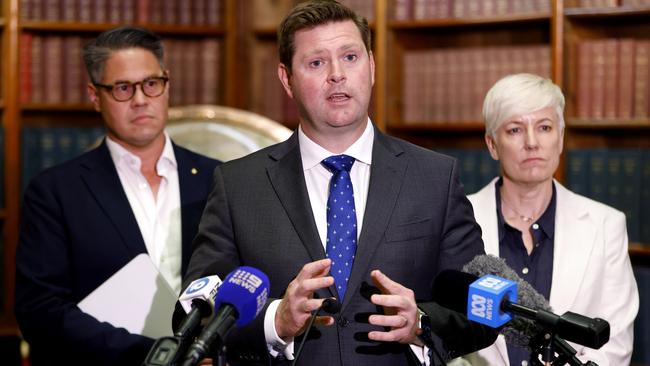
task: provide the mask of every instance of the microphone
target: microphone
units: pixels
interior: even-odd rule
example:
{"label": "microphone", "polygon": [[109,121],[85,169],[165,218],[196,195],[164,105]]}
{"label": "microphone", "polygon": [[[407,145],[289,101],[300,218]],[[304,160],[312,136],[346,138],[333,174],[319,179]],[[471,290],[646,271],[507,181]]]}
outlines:
{"label": "microphone", "polygon": [[[463,267],[463,271],[479,276],[490,274],[516,282],[519,290],[521,305],[527,306],[533,309],[543,310],[536,316],[540,317],[549,316],[545,322],[536,322],[531,317],[533,313],[527,316],[522,313],[511,321],[509,326],[505,327],[502,332],[507,340],[513,341],[516,337],[529,339],[548,329],[554,331],[558,336],[570,341],[592,348],[599,348],[608,342],[610,331],[608,322],[599,318],[591,318],[571,312],[567,312],[557,319],[546,299],[534,289],[532,285],[525,281],[512,269],[506,263],[505,259],[490,255],[478,255]],[[550,328],[545,323],[559,322]]]}
{"label": "microphone", "polygon": [[177,358],[183,355],[188,345],[188,341],[195,337],[202,319],[209,317],[212,313],[212,308],[214,305],[214,297],[218,288],[222,282],[218,276],[214,275],[201,278],[193,281],[179,297],[179,301],[187,314],[176,331],[173,337],[162,337],[156,340],[144,361],[142,366],[157,366],[174,365],[178,362]]}
{"label": "microphone", "polygon": [[316,317],[321,309],[329,314],[336,314],[340,311],[341,303],[335,298],[326,298],[318,309],[314,310],[311,317],[306,330],[301,341],[294,357],[294,359],[291,366],[295,366],[300,355],[305,342],[310,331],[312,327]]}
{"label": "microphone", "polygon": [[[463,267],[463,271],[480,277],[489,274],[504,278],[516,282],[518,289],[520,304],[536,309],[540,309],[552,312],[551,306],[543,295],[539,294],[532,285],[525,281],[511,268],[506,263],[505,259],[490,255],[478,255]],[[528,347],[531,338],[543,331],[543,329],[540,325],[529,319],[524,317],[515,317],[500,331],[509,343],[524,347]],[[463,302],[463,308],[466,306],[467,302]]]}
{"label": "microphone", "polygon": [[194,366],[207,355],[213,343],[222,344],[228,334],[235,326],[240,327],[247,325],[261,312],[267,301],[269,292],[269,281],[267,276],[259,270],[251,267],[242,266],[236,269],[227,276],[219,288],[215,300],[215,315],[188,350],[183,366]]}
{"label": "microphone", "polygon": [[[512,314],[530,319],[534,322],[536,326],[526,328],[523,333],[519,328],[520,336],[512,341],[520,345],[529,347],[529,340],[536,337],[542,332],[549,331],[562,338],[592,348],[599,348],[609,340],[609,325],[606,321],[599,318],[590,318],[576,313],[568,312],[561,316],[544,309],[536,309],[517,302],[517,283],[509,280],[492,275],[486,275],[478,279],[474,275],[451,270],[446,270],[436,277],[434,284],[435,293],[434,300],[442,305],[458,312],[467,313],[468,319],[495,328],[501,327],[512,319]],[[449,296],[450,292],[444,293],[437,290],[450,287],[456,288],[454,296]],[[451,297],[457,297],[451,301],[445,300]],[[459,295],[459,291],[465,293]]]}
{"label": "microphone", "polygon": [[222,282],[218,275],[214,275],[201,278],[194,281],[189,285],[179,298],[179,302],[187,314],[185,318],[181,323],[174,335],[181,338],[182,340],[193,336],[199,325],[201,320],[212,315],[212,309],[214,305],[214,299],[218,289]]}

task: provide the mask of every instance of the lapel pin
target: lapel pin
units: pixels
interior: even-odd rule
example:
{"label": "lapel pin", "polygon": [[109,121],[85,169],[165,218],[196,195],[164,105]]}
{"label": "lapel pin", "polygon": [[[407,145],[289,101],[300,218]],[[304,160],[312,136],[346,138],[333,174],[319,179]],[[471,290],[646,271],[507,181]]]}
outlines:
{"label": "lapel pin", "polygon": [[196,168],[192,168],[191,170],[191,174],[194,175],[195,175],[199,172],[198,171]]}

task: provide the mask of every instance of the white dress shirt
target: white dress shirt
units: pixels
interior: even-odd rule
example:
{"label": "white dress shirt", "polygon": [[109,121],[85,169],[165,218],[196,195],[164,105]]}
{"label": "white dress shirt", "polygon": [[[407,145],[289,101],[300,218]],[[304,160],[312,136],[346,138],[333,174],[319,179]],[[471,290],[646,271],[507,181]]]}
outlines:
{"label": "white dress shirt", "polygon": [[107,137],[106,142],[123,188],[137,222],[150,258],[163,277],[175,293],[181,293],[181,272],[182,250],[180,199],[180,191],[176,160],[170,138],[165,133],[165,144],[161,155],[156,164],[157,174],[162,177],[156,197],[146,179],[141,172],[141,160],[116,142]]}
{"label": "white dress shirt", "polygon": [[[326,212],[330,179],[333,174],[321,164],[322,160],[333,155],[340,155],[328,151],[307,137],[299,125],[298,132],[298,138],[304,175],[308,194],[318,231],[323,246],[326,250],[327,228],[327,221]],[[357,217],[357,240],[361,232],[368,190],[372,155],[372,147],[374,140],[374,129],[369,118],[366,128],[360,138],[351,145],[343,154],[348,155],[356,159],[349,173],[353,184],[353,192]],[[274,300],[269,306],[265,314],[264,324],[265,328],[265,336],[271,355],[275,358],[281,351],[287,359],[293,360],[294,341],[285,342],[278,336],[275,327],[275,316],[280,300]]]}

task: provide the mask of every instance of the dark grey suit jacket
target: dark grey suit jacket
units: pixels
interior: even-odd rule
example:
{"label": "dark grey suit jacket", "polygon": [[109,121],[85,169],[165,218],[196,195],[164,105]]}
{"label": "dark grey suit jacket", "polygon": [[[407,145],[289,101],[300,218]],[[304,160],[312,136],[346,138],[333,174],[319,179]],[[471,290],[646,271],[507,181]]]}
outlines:
{"label": "dark grey suit jacket", "polygon": [[[101,322],[80,310],[76,304],[137,255],[146,252],[145,244],[107,147],[103,142],[99,147],[69,161],[45,171],[32,180],[25,193],[20,235],[16,261],[16,316],[23,335],[30,344],[32,365],[141,365],[154,340]],[[208,195],[212,187],[212,173],[219,162],[174,145],[178,169],[181,206],[182,242],[182,273],[186,269],[191,251],[191,245]]]}
{"label": "dark grey suit jacket", "polygon": [[[480,229],[474,220],[472,209],[462,190],[455,161],[450,158],[385,135],[376,130],[367,202],[362,229],[345,300],[335,326],[313,329],[299,359],[301,365],[387,365],[394,366],[412,364],[412,355],[407,345],[375,342],[367,340],[367,332],[378,328],[367,323],[367,316],[383,311],[367,299],[375,290],[369,275],[371,270],[380,269],[392,279],[413,290],[418,301],[427,302],[432,298],[433,281],[437,273],[444,269],[459,269],[476,255],[484,253]],[[317,232],[305,184],[297,135],[290,139],[240,159],[223,164],[215,170],[215,188],[208,200],[195,243],[195,247],[184,283],[215,271],[222,278],[237,266],[246,265],[258,268],[269,276],[271,298],[281,298],[288,284],[306,263],[325,258],[325,251]],[[269,360],[264,337],[262,314],[250,325],[234,331],[228,338],[228,358],[232,364],[283,363],[279,360]],[[448,331],[448,324],[460,325],[455,334],[473,335],[474,328],[460,314],[441,309],[432,313],[434,330]],[[477,343],[484,347],[491,344],[496,336],[481,329]],[[451,348],[464,348],[464,344],[447,344],[439,352],[447,355]],[[336,296],[336,289],[332,287],[319,292],[320,297]],[[424,307],[428,310],[436,308],[434,303]]]}

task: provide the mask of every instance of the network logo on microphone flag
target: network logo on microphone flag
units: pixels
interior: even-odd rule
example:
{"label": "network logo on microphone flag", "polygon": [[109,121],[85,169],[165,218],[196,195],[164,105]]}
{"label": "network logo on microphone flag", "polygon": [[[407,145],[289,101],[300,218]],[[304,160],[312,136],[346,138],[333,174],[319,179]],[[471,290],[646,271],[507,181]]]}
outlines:
{"label": "network logo on microphone flag", "polygon": [[239,317],[236,324],[240,327],[250,322],[261,312],[265,305],[269,294],[269,281],[267,276],[261,271],[252,267],[242,266],[230,273],[226,278],[215,300],[215,308],[218,309],[223,302],[234,306],[238,309]]}
{"label": "network logo on microphone flag", "polygon": [[191,294],[201,289],[206,285],[208,284],[209,280],[208,278],[202,278],[200,279],[195,281],[191,283],[186,292],[186,293]]}
{"label": "network logo on microphone flag", "polygon": [[192,282],[180,296],[179,301],[187,314],[192,310],[192,304],[194,300],[199,299],[207,301],[214,299],[219,287],[222,283],[221,279],[216,275],[200,278]]}
{"label": "network logo on microphone flag", "polygon": [[511,320],[511,316],[501,310],[502,299],[506,298],[512,302],[517,302],[517,286],[515,282],[491,275],[486,275],[473,282],[469,287],[469,300],[467,306],[468,319],[495,328],[499,327]]}

